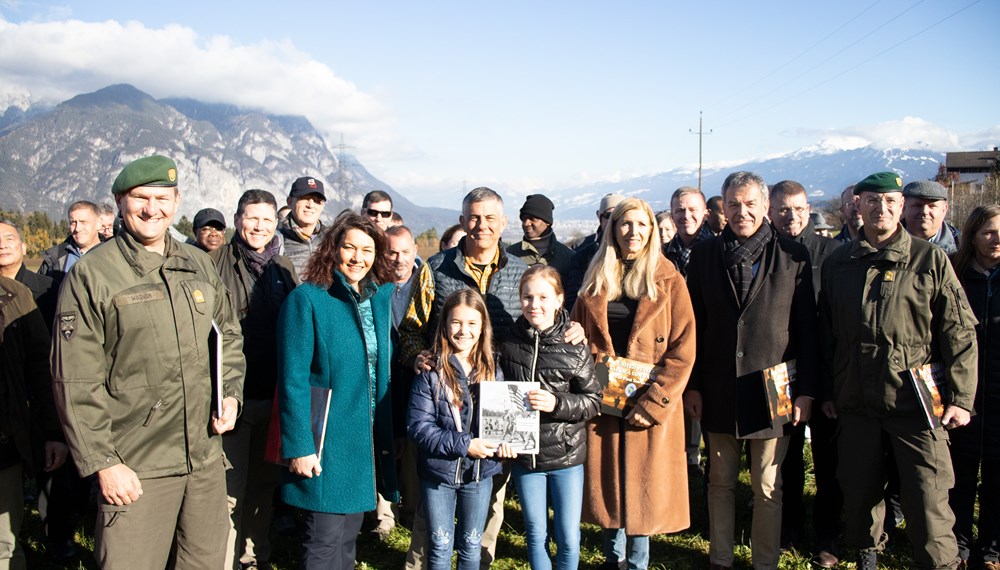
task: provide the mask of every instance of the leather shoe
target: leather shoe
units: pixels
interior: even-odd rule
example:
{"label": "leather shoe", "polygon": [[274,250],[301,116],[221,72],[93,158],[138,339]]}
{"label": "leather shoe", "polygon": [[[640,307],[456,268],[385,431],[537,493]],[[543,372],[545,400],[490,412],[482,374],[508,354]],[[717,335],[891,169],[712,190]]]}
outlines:
{"label": "leather shoe", "polygon": [[832,553],[826,550],[821,550],[816,557],[815,560],[816,565],[821,568],[834,568],[839,562],[839,558]]}

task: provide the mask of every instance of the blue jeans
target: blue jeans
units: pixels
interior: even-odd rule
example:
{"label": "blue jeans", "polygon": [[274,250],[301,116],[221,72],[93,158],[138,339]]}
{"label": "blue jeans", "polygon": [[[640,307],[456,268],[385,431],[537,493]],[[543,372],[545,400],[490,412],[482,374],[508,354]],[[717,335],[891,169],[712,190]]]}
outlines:
{"label": "blue jeans", "polygon": [[554,539],[557,546],[556,565],[557,570],[572,570],[578,568],[580,549],[580,524],[582,505],[584,473],[582,465],[547,471],[531,471],[519,463],[515,463],[512,470],[512,478],[518,493],[524,519],[529,563],[533,570],[550,570],[552,566],[547,546],[548,500],[551,496],[554,519]]}
{"label": "blue jeans", "polygon": [[627,551],[628,570],[646,570],[649,562],[649,536],[626,536],[623,529],[603,529],[604,554],[607,562],[615,563],[626,558]]}
{"label": "blue jeans", "polygon": [[[431,482],[421,479],[421,497],[426,514],[430,541],[427,559],[429,570],[450,570],[453,549],[458,551],[458,570],[478,570],[480,564],[482,535],[492,494],[492,477],[481,481],[463,484],[459,486]],[[456,529],[456,512],[458,521]]]}

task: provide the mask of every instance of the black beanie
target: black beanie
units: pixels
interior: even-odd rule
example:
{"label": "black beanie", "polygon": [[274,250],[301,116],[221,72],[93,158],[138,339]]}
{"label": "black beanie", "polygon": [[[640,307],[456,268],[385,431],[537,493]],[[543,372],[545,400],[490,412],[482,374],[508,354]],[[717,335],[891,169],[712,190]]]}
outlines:
{"label": "black beanie", "polygon": [[524,205],[520,208],[520,214],[521,218],[528,216],[540,219],[551,226],[553,222],[553,215],[554,205],[546,196],[539,194],[527,195]]}

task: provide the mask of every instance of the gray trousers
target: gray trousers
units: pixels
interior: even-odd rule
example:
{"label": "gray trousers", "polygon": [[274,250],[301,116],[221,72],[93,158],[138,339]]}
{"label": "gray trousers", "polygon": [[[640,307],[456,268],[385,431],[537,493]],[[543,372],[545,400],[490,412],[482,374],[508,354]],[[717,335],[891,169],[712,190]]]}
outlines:
{"label": "gray trousers", "polygon": [[118,506],[100,502],[95,527],[95,556],[100,566],[105,570],[148,568],[164,568],[176,542],[175,570],[196,569],[219,570],[224,564],[229,526],[225,476],[222,457],[207,468],[185,475],[141,480],[143,495],[130,505]]}
{"label": "gray trousers", "polygon": [[900,482],[902,508],[906,523],[906,531],[914,551],[913,556],[920,569],[954,568],[959,559],[958,546],[953,531],[955,517],[948,503],[949,491],[954,485],[954,477],[948,445],[948,434],[944,429],[928,430],[923,418],[879,418],[840,414],[838,444],[839,459],[838,476],[844,497],[846,540],[859,549],[880,551],[884,545],[883,526],[885,506],[883,495],[888,478],[884,458],[888,446],[894,451]]}

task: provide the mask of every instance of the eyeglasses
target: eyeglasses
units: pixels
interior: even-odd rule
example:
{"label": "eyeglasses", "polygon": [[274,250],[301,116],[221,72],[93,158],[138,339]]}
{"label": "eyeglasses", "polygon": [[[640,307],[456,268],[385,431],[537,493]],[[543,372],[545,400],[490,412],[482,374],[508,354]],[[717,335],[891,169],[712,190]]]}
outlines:
{"label": "eyeglasses", "polygon": [[210,226],[204,226],[199,229],[199,233],[210,235],[219,234],[223,234],[225,230],[220,229]]}
{"label": "eyeglasses", "polygon": [[783,216],[787,216],[794,212],[798,216],[803,215],[808,209],[804,207],[782,207],[777,210],[779,214]]}
{"label": "eyeglasses", "polygon": [[864,201],[867,206],[873,208],[879,206],[882,202],[889,208],[893,208],[902,203],[902,199],[898,198],[884,198],[880,196],[870,196],[864,199]]}
{"label": "eyeglasses", "polygon": [[379,217],[387,219],[392,217],[392,211],[382,211],[369,208],[365,210],[369,217]]}

